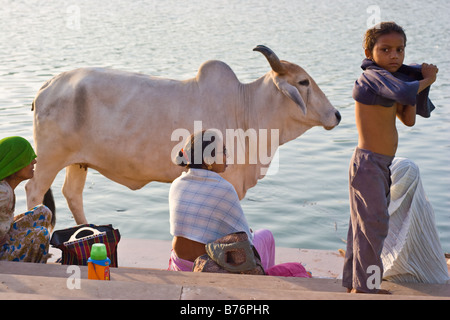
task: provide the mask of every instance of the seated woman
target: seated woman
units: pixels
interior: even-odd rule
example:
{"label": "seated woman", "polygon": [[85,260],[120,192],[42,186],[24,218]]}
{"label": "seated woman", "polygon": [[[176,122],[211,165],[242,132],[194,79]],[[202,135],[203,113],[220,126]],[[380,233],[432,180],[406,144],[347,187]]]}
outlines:
{"label": "seated woman", "polygon": [[48,229],[51,225],[52,217],[52,212],[46,207],[42,205],[38,206],[27,212],[14,216],[15,202],[15,197],[14,190],[21,182],[32,178],[34,174],[34,167],[36,155],[28,141],[20,137],[10,137],[0,140],[0,260],[46,263],[49,256],[48,252],[50,235]]}
{"label": "seated woman", "polygon": [[170,231],[173,236],[172,249],[169,265],[169,270],[176,271],[192,271],[193,263],[196,258],[206,253],[205,244],[212,242],[228,234],[243,231],[247,233],[248,237],[260,255],[263,268],[266,270],[275,264],[275,245],[272,233],[267,230],[252,231],[249,227],[237,194],[233,186],[218,174],[226,170],[226,150],[220,135],[212,129],[192,134],[179,155],[177,163],[189,169],[172,183],[169,194],[170,220]]}

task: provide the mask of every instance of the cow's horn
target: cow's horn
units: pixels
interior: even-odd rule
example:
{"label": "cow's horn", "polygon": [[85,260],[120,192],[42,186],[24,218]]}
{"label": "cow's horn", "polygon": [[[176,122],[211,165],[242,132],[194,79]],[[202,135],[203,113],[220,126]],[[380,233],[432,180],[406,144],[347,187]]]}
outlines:
{"label": "cow's horn", "polygon": [[252,50],[254,51],[258,51],[262,53],[267,59],[273,71],[277,72],[279,74],[283,74],[286,72],[284,67],[279,59],[275,53],[269,48],[263,45],[258,45]]}

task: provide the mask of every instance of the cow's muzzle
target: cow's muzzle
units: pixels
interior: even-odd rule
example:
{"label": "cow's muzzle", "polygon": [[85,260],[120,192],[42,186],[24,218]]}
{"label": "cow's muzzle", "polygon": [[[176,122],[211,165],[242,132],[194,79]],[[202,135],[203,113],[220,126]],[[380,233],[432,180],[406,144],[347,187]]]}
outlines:
{"label": "cow's muzzle", "polygon": [[333,126],[325,126],[323,127],[327,130],[331,130],[337,126],[338,126],[342,118],[342,117],[339,111],[337,109],[335,113],[336,120],[336,124]]}

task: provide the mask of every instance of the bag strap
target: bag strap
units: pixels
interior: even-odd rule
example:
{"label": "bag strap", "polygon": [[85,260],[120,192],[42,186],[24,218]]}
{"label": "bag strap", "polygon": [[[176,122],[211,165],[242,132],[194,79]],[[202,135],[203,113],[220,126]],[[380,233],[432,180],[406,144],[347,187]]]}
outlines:
{"label": "bag strap", "polygon": [[[64,242],[64,246],[65,245],[72,243],[76,241],[90,239],[88,238],[93,238],[100,235],[105,235],[106,233],[107,232],[102,232],[93,228],[89,227],[83,227],[79,229],[78,229],[70,238],[68,241]],[[78,239],[77,236],[79,233],[86,230],[90,231],[94,234],[81,238]]]}

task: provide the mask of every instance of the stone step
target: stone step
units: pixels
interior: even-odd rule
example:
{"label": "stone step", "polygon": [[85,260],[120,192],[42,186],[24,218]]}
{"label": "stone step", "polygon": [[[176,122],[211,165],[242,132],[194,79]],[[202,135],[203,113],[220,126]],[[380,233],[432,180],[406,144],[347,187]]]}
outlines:
{"label": "stone step", "polygon": [[[10,262],[0,262],[0,299],[115,299],[138,300],[142,299],[159,300],[298,300],[323,300],[404,300],[445,299],[450,300],[450,285],[421,285],[417,284],[403,285],[388,283],[383,283],[382,287],[391,291],[393,295],[368,295],[346,294],[338,279],[290,278],[264,276],[176,272],[162,270],[120,267],[111,269],[111,281],[87,280],[87,266],[65,266],[57,264],[34,264]],[[76,275],[80,276],[77,283]]]}
{"label": "stone step", "polygon": [[341,284],[341,276],[343,257],[338,251],[280,248],[276,248],[276,263],[293,262],[301,262],[314,276],[310,279],[244,275],[216,274],[166,271],[172,242],[161,240],[121,239],[118,249],[119,268],[111,268],[111,281],[99,281],[87,279],[87,266],[65,266],[54,262],[61,256],[61,251],[52,247],[50,251],[55,255],[47,264],[39,264],[8,262],[0,262],[0,299],[125,299],[137,300],[141,299],[162,300],[248,300],[252,299],[263,300],[335,300],[383,300],[450,299],[450,285],[402,284],[383,282],[382,287],[391,291],[393,295],[367,295],[347,294]]}

